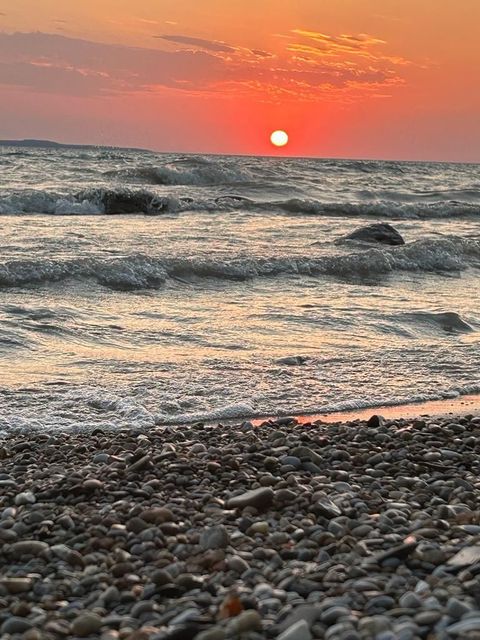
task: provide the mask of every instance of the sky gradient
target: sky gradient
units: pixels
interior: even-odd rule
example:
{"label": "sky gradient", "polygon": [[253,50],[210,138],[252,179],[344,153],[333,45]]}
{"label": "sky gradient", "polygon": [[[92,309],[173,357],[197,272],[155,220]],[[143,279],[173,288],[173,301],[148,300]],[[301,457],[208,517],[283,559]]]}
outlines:
{"label": "sky gradient", "polygon": [[[86,0],[81,3],[50,0],[0,0],[0,138],[45,138],[68,142],[144,147],[168,151],[480,161],[480,49],[479,42],[480,2],[476,0],[241,0]],[[286,129],[291,141],[284,149],[274,149],[268,139],[273,129]]]}

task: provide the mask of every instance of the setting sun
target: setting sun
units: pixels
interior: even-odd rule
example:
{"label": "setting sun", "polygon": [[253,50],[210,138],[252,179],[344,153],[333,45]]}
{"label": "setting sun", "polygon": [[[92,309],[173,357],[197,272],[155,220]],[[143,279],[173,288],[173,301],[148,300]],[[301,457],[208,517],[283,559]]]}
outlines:
{"label": "setting sun", "polygon": [[282,147],[286,145],[288,143],[289,139],[288,135],[285,131],[281,130],[276,130],[271,133],[270,140],[273,145],[278,147]]}

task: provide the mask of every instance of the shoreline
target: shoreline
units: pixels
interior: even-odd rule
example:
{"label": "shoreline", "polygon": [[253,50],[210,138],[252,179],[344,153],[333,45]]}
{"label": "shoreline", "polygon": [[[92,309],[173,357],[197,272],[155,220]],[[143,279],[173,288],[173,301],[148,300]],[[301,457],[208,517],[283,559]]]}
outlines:
{"label": "shoreline", "polygon": [[[464,416],[470,413],[480,413],[480,394],[470,394],[450,399],[433,400],[395,405],[385,405],[325,413],[308,413],[291,416],[300,424],[305,424],[313,422],[326,423],[340,423],[367,420],[374,414],[380,415],[388,420],[399,419],[407,419],[421,417],[444,417],[448,415]],[[274,421],[287,417],[278,415],[276,416],[264,416],[251,419],[252,424],[257,426],[268,420]]]}

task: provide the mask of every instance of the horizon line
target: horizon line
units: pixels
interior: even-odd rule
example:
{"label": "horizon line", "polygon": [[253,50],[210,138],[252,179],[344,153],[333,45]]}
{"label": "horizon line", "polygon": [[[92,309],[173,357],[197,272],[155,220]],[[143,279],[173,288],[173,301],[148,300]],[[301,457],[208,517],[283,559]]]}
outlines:
{"label": "horizon line", "polygon": [[13,138],[11,139],[0,139],[0,147],[17,146],[23,146],[29,148],[45,148],[52,147],[100,149],[131,151],[160,154],[206,155],[225,157],[239,157],[285,159],[297,160],[306,159],[324,161],[334,160],[340,161],[411,163],[449,164],[468,165],[480,165],[480,160],[476,161],[417,159],[402,159],[365,157],[323,156],[308,155],[302,156],[293,155],[215,152],[211,151],[168,151],[142,147],[89,143],[61,142],[54,140],[38,138]]}

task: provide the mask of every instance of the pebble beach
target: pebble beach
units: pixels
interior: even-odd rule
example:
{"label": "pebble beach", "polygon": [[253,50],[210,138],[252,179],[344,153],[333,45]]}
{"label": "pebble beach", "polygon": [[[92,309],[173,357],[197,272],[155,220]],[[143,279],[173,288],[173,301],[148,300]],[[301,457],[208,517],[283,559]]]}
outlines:
{"label": "pebble beach", "polygon": [[293,417],[231,426],[196,424],[185,428],[158,427],[145,431],[108,432],[100,429],[79,433],[11,433],[0,440],[0,635],[3,640],[54,640],[64,638],[100,638],[104,640],[209,640],[279,638],[283,640],[397,640],[480,638],[480,440],[480,414],[475,415],[385,420],[377,417],[340,423],[298,423]]}

